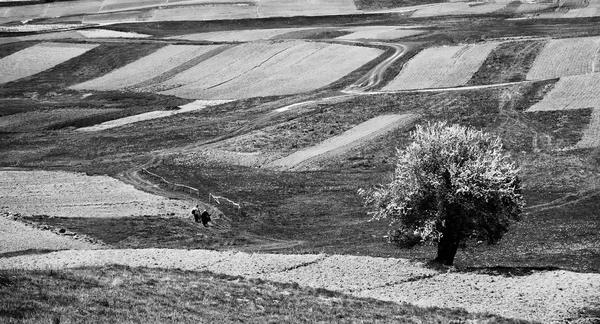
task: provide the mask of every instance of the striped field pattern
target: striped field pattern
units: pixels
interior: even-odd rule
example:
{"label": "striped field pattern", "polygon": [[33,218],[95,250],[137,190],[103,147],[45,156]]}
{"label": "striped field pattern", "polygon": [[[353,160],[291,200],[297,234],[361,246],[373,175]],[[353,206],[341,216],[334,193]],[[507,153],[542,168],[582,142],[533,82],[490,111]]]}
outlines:
{"label": "striped field pattern", "polygon": [[584,37],[580,38],[560,39],[550,40],[536,59],[527,75],[527,80],[535,80],[556,78],[573,75],[583,74],[600,71],[600,37]]}
{"label": "striped field pattern", "polygon": [[475,45],[471,44],[459,46],[449,46],[429,48],[421,52],[411,59],[401,71],[399,75],[383,88],[384,91],[407,90],[429,88],[439,88],[460,86],[467,83],[493,49],[501,43],[493,42]]}

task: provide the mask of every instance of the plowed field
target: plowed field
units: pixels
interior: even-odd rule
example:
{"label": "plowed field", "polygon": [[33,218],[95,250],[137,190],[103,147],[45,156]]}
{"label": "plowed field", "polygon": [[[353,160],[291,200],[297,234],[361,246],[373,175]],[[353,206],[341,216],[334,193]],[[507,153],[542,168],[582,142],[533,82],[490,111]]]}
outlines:
{"label": "plowed field", "polygon": [[430,17],[435,16],[454,15],[458,15],[481,14],[490,13],[503,8],[505,6],[504,4],[492,3],[472,4],[468,3],[443,3],[443,4],[432,6],[422,9],[417,10],[411,17]]}
{"label": "plowed field", "polygon": [[312,28],[276,28],[274,29],[265,29],[243,30],[224,31],[200,33],[169,37],[169,39],[181,39],[199,41],[197,40],[202,40],[220,42],[244,42],[262,40],[267,40],[277,36],[292,32],[307,30]]}
{"label": "plowed field", "polygon": [[537,57],[527,75],[528,80],[548,79],[600,71],[600,57],[598,54],[600,51],[600,37],[587,37],[583,38],[557,39],[549,41]]}
{"label": "plowed field", "polygon": [[251,97],[299,93],[316,89],[324,86],[340,78],[377,57],[382,51],[378,49],[332,44],[294,41],[296,42],[262,43],[254,43],[244,44],[227,50],[209,59],[178,75],[158,86],[168,90],[161,93],[192,99],[233,99]]}
{"label": "plowed field", "polygon": [[531,107],[528,111],[541,111],[560,110],[573,109],[596,108],[600,108],[600,99],[598,96],[598,89],[600,89],[600,73],[590,73],[590,74],[571,76],[561,78],[554,87],[542,100]]}
{"label": "plowed field", "polygon": [[451,87],[465,85],[478,70],[482,63],[491,52],[499,43],[493,42],[476,45],[450,46],[429,48],[421,52],[408,62],[405,67],[401,70],[399,75],[383,88],[383,90],[404,90],[428,88],[432,88]]}
{"label": "plowed field", "polygon": [[170,45],[160,49],[155,52],[101,77],[71,87],[72,89],[109,90],[115,90],[135,85],[158,76],[171,70],[176,68],[181,65],[218,47],[218,46],[171,45]]}
{"label": "plowed field", "polygon": [[26,215],[44,215],[62,217],[118,217],[152,215],[167,215],[172,214],[183,217],[188,215],[189,204],[184,202],[157,196],[140,191],[115,179],[104,176],[87,176],[83,174],[47,171],[0,171],[0,212],[4,211]]}
{"label": "plowed field", "polygon": [[5,83],[36,74],[84,53],[99,45],[96,44],[77,44],[55,43],[42,43],[30,47],[13,54],[0,59],[0,84]]}

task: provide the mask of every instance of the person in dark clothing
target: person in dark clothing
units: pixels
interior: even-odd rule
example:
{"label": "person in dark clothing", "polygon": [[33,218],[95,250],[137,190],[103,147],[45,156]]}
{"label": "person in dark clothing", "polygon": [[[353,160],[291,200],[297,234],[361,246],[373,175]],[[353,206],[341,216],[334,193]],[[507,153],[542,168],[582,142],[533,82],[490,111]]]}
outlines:
{"label": "person in dark clothing", "polygon": [[206,227],[208,226],[208,222],[211,221],[210,215],[207,211],[206,209],[202,212],[201,217],[202,224]]}
{"label": "person in dark clothing", "polygon": [[191,210],[193,217],[194,215],[194,220],[195,222],[199,222],[200,218],[199,206],[197,205]]}

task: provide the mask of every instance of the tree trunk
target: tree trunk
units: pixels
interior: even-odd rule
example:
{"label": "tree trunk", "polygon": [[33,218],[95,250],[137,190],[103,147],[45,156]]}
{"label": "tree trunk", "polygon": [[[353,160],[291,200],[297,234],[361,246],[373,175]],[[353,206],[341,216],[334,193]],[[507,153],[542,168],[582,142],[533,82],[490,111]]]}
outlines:
{"label": "tree trunk", "polygon": [[448,266],[452,266],[454,261],[455,256],[460,242],[460,240],[455,234],[450,231],[446,231],[449,233],[444,233],[441,239],[438,243],[438,250],[437,257],[433,260],[436,262],[441,263]]}

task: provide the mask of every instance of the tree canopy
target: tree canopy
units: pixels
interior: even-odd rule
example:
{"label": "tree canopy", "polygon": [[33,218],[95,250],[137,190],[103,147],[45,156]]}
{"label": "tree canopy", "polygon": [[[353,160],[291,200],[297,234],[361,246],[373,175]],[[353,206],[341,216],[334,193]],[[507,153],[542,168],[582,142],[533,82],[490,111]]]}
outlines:
{"label": "tree canopy", "polygon": [[518,220],[524,206],[517,166],[510,160],[510,156],[503,148],[500,138],[475,129],[458,125],[449,125],[445,122],[437,122],[426,126],[418,125],[412,134],[413,142],[403,150],[397,150],[397,164],[392,181],[388,184],[370,189],[360,189],[359,194],[363,197],[365,205],[374,209],[374,219],[390,218],[390,225],[393,231],[405,239],[415,243],[431,240],[438,243],[438,254],[435,260],[452,266],[458,246],[471,239],[496,244],[508,230],[510,223],[514,220]]}

